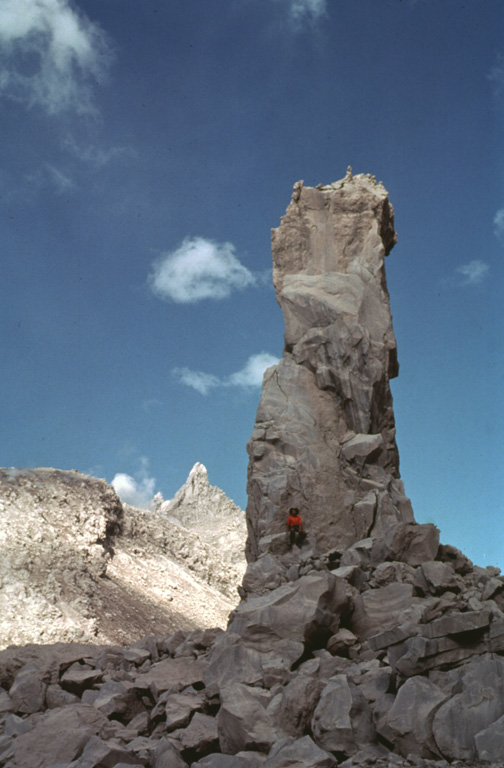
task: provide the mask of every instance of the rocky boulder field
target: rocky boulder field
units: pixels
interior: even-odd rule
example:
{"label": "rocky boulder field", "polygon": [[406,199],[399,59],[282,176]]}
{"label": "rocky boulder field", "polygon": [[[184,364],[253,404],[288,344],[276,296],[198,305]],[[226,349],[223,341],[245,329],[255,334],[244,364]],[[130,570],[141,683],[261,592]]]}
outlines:
{"label": "rocky boulder field", "polygon": [[[399,372],[383,261],[396,242],[392,208],[384,187],[369,175],[354,176],[350,168],[343,180],[313,189],[298,182],[280,227],[273,232],[274,283],[287,325],[283,360],[266,372],[254,430],[249,445],[246,567],[226,628],[197,627],[167,631],[153,619],[140,641],[77,643],[13,645],[0,652],[0,768],[310,768],[430,768],[504,766],[504,579],[497,568],[479,568],[451,545],[441,543],[436,526],[416,522],[401,480],[389,379]],[[180,505],[189,503],[185,520],[201,531],[205,523],[193,501],[204,478],[197,464],[184,489],[171,504],[157,499],[157,514],[122,508],[112,491],[96,480],[103,511],[97,526],[86,502],[75,497],[68,527],[82,525],[82,536],[70,547],[68,532],[61,535],[61,554],[76,559],[85,584],[103,579],[104,563],[124,538],[170,543],[164,524],[185,518]],[[10,620],[16,624],[14,600],[28,590],[39,536],[35,528],[28,543],[21,525],[3,540],[18,576],[4,576]],[[284,524],[290,506],[300,507],[306,537],[301,546],[290,546]],[[195,558],[191,565],[224,595],[227,589],[209,566]],[[35,491],[30,492],[48,526],[54,525]],[[66,567],[54,554],[48,579]],[[237,560],[223,553],[223,567],[236,568]],[[58,478],[77,489],[82,479]],[[229,540],[234,540],[234,523],[229,521]],[[223,543],[217,536],[208,553]],[[65,505],[58,491],[56,505]]]}
{"label": "rocky boulder field", "polygon": [[400,559],[377,563],[375,543],[369,538],[346,550],[315,557],[307,550],[287,552],[280,558],[290,575],[287,581],[276,575],[278,584],[245,601],[233,612],[228,629],[202,630],[146,637],[127,648],[112,645],[66,644],[15,646],[0,652],[0,765],[4,768],[90,768],[135,766],[219,768],[261,766],[265,768],[353,766],[447,766],[504,765],[504,580],[494,570],[475,567],[455,548],[438,546],[434,529],[411,549],[396,553]]}

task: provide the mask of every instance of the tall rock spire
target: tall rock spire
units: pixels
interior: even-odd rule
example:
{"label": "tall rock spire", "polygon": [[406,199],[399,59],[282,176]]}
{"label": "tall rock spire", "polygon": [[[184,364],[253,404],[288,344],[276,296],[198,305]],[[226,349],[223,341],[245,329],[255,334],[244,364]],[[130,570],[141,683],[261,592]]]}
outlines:
{"label": "tall rock spire", "polygon": [[266,372],[254,430],[248,445],[249,456],[247,521],[248,525],[247,559],[254,562],[262,553],[281,554],[285,541],[285,522],[289,507],[299,507],[308,537],[307,545],[322,553],[334,548],[345,548],[370,535],[386,542],[414,521],[410,502],[405,496],[401,480],[389,379],[399,372],[383,261],[398,240],[393,225],[393,210],[384,187],[369,175],[352,175],[350,168],[344,180],[312,189],[296,182],[290,204],[280,226],[272,231],[273,281],[285,321],[285,347],[282,361]]}

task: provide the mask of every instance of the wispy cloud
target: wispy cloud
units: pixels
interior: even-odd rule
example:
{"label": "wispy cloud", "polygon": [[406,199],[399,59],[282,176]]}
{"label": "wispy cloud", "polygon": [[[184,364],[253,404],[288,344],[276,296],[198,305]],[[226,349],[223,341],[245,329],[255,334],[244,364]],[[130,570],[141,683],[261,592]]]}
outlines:
{"label": "wispy cloud", "polygon": [[327,5],[326,0],[289,0],[289,9],[291,17],[295,22],[298,22],[307,19],[315,20],[322,16],[326,13]]}
{"label": "wispy cloud", "polygon": [[84,146],[80,145],[71,137],[67,137],[63,144],[64,149],[80,161],[91,167],[95,170],[99,170],[105,166],[121,157],[133,157],[136,153],[131,147],[115,146],[104,148],[92,145]]}
{"label": "wispy cloud", "polygon": [[221,382],[218,377],[204,372],[192,370],[186,367],[181,368],[175,368],[172,372],[175,378],[181,383],[189,387],[194,389],[202,395],[207,395],[211,389],[220,386]]}
{"label": "wispy cloud", "polygon": [[496,213],[493,220],[494,229],[494,233],[497,238],[504,244],[504,208],[500,208]]}
{"label": "wispy cloud", "polygon": [[0,4],[0,42],[2,46],[0,86],[0,94],[13,100],[43,107],[51,115],[71,108],[79,113],[94,112],[91,83],[94,85],[105,77],[111,58],[111,50],[103,30],[89,19],[67,0],[3,0]]}
{"label": "wispy cloud", "polygon": [[252,389],[262,386],[263,375],[266,369],[278,363],[280,359],[268,353],[262,352],[250,357],[242,369],[232,374],[228,377],[220,378],[214,375],[199,371],[195,371],[188,368],[175,368],[172,373],[179,382],[194,389],[203,395],[207,395],[211,390],[221,387],[238,387],[244,389]]}
{"label": "wispy cloud", "polygon": [[500,54],[496,57],[494,66],[491,69],[488,75],[488,79],[492,84],[495,99],[500,103],[502,102],[504,95],[504,54]]}
{"label": "wispy cloud", "polygon": [[36,187],[41,188],[50,187],[58,193],[65,193],[75,187],[74,182],[67,172],[60,169],[50,163],[45,162],[34,172],[26,175],[25,179],[31,188]]}
{"label": "wispy cloud", "polygon": [[466,264],[459,266],[456,270],[456,272],[462,275],[463,279],[460,285],[476,285],[482,282],[488,274],[490,268],[488,264],[480,260],[473,260]]}
{"label": "wispy cloud", "polygon": [[149,461],[147,457],[140,457],[140,467],[138,471],[134,476],[124,473],[117,473],[114,477],[111,483],[119,497],[125,503],[144,508],[148,507],[154,495],[156,484],[156,479],[149,474]]}
{"label": "wispy cloud", "polygon": [[242,264],[236,256],[234,246],[230,243],[219,243],[199,237],[194,238],[186,238],[176,250],[165,254],[153,264],[148,280],[151,289],[158,297],[180,303],[193,303],[206,299],[222,299],[227,297],[234,291],[258,284],[258,278]]}

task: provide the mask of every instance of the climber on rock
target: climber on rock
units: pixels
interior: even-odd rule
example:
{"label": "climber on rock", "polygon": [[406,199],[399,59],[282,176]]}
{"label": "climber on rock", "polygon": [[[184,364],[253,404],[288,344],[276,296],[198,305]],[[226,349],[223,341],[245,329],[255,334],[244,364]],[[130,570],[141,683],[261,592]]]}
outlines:
{"label": "climber on rock", "polygon": [[287,526],[289,533],[289,549],[295,544],[300,546],[305,536],[302,530],[302,520],[299,514],[299,510],[296,508],[291,508],[289,511],[289,515],[287,519]]}

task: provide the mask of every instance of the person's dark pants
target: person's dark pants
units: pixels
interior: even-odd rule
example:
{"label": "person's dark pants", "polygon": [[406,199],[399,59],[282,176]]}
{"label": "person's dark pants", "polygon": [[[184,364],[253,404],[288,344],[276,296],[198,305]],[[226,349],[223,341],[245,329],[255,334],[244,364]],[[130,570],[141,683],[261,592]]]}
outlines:
{"label": "person's dark pants", "polygon": [[291,548],[295,544],[299,544],[301,540],[301,533],[300,526],[290,526],[289,531],[289,544]]}

